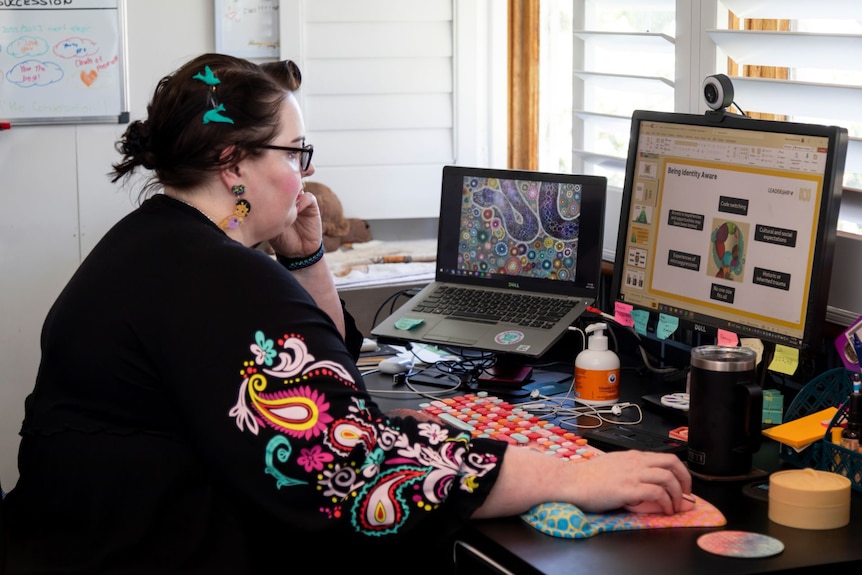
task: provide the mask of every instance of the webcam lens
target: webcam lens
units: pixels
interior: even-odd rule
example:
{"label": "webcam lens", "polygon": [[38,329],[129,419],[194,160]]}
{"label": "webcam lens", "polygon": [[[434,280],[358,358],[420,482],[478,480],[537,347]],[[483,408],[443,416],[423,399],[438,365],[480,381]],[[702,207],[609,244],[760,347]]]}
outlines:
{"label": "webcam lens", "polygon": [[718,98],[717,90],[713,84],[706,84],[704,91],[704,95],[708,103],[713,103],[717,102]]}

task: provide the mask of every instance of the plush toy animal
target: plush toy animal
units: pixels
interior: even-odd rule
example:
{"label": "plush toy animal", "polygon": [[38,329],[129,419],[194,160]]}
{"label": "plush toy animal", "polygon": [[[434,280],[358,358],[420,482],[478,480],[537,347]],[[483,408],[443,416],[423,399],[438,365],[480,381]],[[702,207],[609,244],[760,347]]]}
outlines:
{"label": "plush toy animal", "polygon": [[364,220],[357,218],[346,218],[343,211],[343,207],[337,195],[327,186],[321,183],[312,181],[305,181],[305,191],[314,194],[317,199],[321,214],[323,233],[324,250],[328,252],[335,251],[343,244],[371,241],[372,237],[368,223]]}

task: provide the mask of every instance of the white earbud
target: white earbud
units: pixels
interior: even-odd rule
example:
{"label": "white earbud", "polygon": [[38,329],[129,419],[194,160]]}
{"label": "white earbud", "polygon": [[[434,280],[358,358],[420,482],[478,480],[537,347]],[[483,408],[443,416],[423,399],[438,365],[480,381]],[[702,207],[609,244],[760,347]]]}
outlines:
{"label": "white earbud", "polygon": [[612,414],[618,416],[622,414],[622,407],[618,404],[612,406],[611,411]]}

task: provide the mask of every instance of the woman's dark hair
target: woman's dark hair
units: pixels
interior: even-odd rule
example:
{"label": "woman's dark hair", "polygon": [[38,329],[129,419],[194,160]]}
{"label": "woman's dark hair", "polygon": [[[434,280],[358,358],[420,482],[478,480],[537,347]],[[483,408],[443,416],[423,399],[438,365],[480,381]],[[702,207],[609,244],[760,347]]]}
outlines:
{"label": "woman's dark hair", "polygon": [[[259,154],[259,146],[270,142],[279,132],[280,108],[288,92],[298,90],[301,76],[294,62],[272,62],[262,66],[240,58],[212,53],[199,56],[160,80],[147,107],[147,119],[132,121],[115,147],[123,156],[123,160],[112,165],[112,182],[129,177],[139,166],[154,171],[141,192],[142,197],[160,186],[188,189],[199,184],[212,173],[237,162],[247,155]],[[205,123],[204,115],[210,112],[209,121]]]}
{"label": "woman's dark hair", "polygon": [[282,60],[284,61],[268,62],[259,65],[263,70],[273,78],[285,89],[289,91],[294,92],[298,90],[301,84],[301,74],[297,65],[292,60]]}

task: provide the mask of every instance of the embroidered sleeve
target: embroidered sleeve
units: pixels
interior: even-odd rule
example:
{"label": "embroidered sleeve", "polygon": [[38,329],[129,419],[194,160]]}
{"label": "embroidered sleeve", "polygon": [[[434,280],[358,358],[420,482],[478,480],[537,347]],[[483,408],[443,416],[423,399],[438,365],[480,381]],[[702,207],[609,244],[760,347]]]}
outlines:
{"label": "embroidered sleeve", "polygon": [[272,490],[289,499],[290,504],[312,511],[328,521],[347,521],[355,532],[370,536],[397,534],[453,498],[464,515],[479,506],[493,483],[505,448],[500,442],[473,439],[465,432],[437,423],[385,418],[364,390],[364,385],[354,379],[356,371],[334,361],[315,358],[302,336],[295,334],[270,334],[258,331],[248,347],[248,357],[239,372],[236,401],[229,413],[239,433],[256,436],[260,441],[261,473],[266,474]]}

